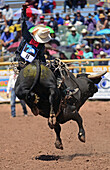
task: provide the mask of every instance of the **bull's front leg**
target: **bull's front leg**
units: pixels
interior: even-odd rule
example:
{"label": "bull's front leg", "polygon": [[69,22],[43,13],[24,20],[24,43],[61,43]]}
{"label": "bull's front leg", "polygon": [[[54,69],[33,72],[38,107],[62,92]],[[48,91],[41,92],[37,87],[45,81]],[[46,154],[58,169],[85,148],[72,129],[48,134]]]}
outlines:
{"label": "bull's front leg", "polygon": [[15,87],[15,91],[16,95],[20,100],[24,100],[26,103],[30,108],[33,114],[36,116],[39,114],[39,111],[35,103],[35,101],[36,97],[34,93],[32,92],[29,93],[29,89],[26,89],[28,88],[21,86],[19,83],[19,85]]}
{"label": "bull's front leg", "polygon": [[54,130],[56,134],[56,137],[55,146],[58,150],[59,149],[63,150],[63,146],[62,141],[60,137],[61,127],[57,121],[54,127]]}
{"label": "bull's front leg", "polygon": [[55,89],[50,88],[49,102],[50,104],[50,115],[48,120],[48,124],[51,129],[53,129],[56,123],[56,118],[54,109],[55,99],[56,95],[55,97]]}
{"label": "bull's front leg", "polygon": [[83,123],[82,118],[78,112],[76,110],[75,113],[74,112],[72,120],[76,121],[78,125],[79,129],[78,137],[81,142],[85,142],[85,131],[83,127]]}

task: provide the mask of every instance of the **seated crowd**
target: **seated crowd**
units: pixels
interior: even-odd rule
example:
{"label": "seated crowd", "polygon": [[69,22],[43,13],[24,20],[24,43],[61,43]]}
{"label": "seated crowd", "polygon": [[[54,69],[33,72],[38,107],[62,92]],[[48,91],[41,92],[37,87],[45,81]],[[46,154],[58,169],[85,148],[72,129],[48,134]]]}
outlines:
{"label": "seated crowd", "polygon": [[[110,57],[110,31],[104,36],[97,36],[97,32],[102,31],[100,30],[110,29],[110,11],[109,7],[106,11],[102,8],[101,8],[94,12],[94,15],[91,15],[89,12],[87,17],[84,17],[78,9],[76,12],[74,12],[72,19],[69,14],[64,17],[66,18],[62,18],[59,13],[58,13],[51,15],[49,21],[47,22],[45,18],[45,15],[32,15],[29,19],[29,21],[35,25],[42,24],[47,26],[53,29],[50,32],[52,38],[50,42],[49,43],[52,47],[52,49],[46,49],[45,54],[46,52],[47,59],[52,59],[59,55],[59,58],[64,59],[76,59],[101,58],[105,58]],[[4,49],[5,49],[10,46],[13,42],[21,41],[22,37],[22,34],[20,24],[20,19],[18,23],[13,25],[13,11],[10,7],[9,5],[5,5],[4,9],[0,10],[0,23],[1,43]],[[53,12],[53,5],[54,5],[52,0],[48,1],[48,4],[44,4],[47,2],[42,0],[36,1],[32,1],[26,0],[26,4],[27,3],[34,8],[41,9],[43,14],[45,11],[49,9],[52,14]],[[67,49],[72,49],[71,55],[69,57],[65,55],[69,52],[66,52]],[[102,62],[98,63],[101,65],[103,64],[107,65],[109,63],[107,62],[100,63]],[[65,46],[67,48],[62,50],[61,46]]]}

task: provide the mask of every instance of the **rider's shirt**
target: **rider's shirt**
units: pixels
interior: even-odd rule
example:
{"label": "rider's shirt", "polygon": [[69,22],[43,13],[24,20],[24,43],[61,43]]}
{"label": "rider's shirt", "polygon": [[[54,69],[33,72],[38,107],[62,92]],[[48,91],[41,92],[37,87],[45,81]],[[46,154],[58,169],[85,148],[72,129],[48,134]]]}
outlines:
{"label": "rider's shirt", "polygon": [[21,53],[21,57],[25,60],[29,62],[32,62],[36,57],[39,50],[40,49],[35,48],[34,46],[27,43],[26,43]]}
{"label": "rider's shirt", "polygon": [[40,60],[41,61],[45,63],[46,61],[44,55],[44,51],[45,47],[43,43],[39,43],[34,40],[31,34],[28,30],[28,24],[30,24],[30,22],[25,20],[27,19],[24,16],[22,26],[22,34],[23,38],[16,52],[17,53],[20,55],[21,59],[22,59],[28,62],[32,62],[35,58]]}

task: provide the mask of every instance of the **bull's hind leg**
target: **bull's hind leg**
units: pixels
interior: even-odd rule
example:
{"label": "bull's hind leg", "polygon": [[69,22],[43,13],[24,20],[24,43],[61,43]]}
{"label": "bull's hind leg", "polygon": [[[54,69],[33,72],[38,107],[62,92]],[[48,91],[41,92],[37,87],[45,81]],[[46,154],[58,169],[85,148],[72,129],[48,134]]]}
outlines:
{"label": "bull's hind leg", "polygon": [[[55,105],[55,101],[57,96],[54,88],[50,88],[49,102],[50,104],[50,115],[48,120],[48,124],[51,129],[53,129],[56,123],[56,122],[55,109],[54,111],[55,106],[53,105]],[[56,107],[58,107],[59,108],[57,104]]]}
{"label": "bull's hind leg", "polygon": [[76,110],[75,113],[74,112],[72,120],[76,121],[78,125],[79,129],[78,137],[81,142],[85,142],[85,131],[83,127],[83,123],[82,118],[78,112]]}
{"label": "bull's hind leg", "polygon": [[60,137],[61,127],[59,124],[59,123],[56,122],[55,127],[54,125],[54,130],[56,134],[56,137],[55,146],[58,150],[59,149],[63,150],[63,146],[62,141]]}

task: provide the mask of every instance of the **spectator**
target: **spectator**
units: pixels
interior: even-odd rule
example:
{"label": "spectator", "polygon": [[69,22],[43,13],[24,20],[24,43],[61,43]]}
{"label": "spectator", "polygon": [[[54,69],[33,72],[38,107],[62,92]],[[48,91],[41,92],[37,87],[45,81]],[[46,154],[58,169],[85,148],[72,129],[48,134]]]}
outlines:
{"label": "spectator", "polygon": [[105,45],[103,50],[107,55],[108,56],[110,57],[110,42],[108,41],[107,42],[106,40]]}
{"label": "spectator", "polygon": [[98,7],[102,7],[104,4],[104,0],[98,0],[98,1],[95,5],[94,11],[95,10],[96,11]]}
{"label": "spectator", "polygon": [[80,0],[77,0],[78,4],[77,2],[77,7],[78,5],[82,8],[85,8],[86,3],[87,5],[87,0],[82,0],[84,1]]}
{"label": "spectator", "polygon": [[65,0],[64,3],[64,12],[66,12],[66,6],[69,6],[69,8],[72,8],[73,3],[72,5],[73,1],[74,0]]}
{"label": "spectator", "polygon": [[105,15],[105,10],[102,8],[101,7],[98,11],[99,15],[101,14]]}
{"label": "spectator", "polygon": [[101,43],[97,41],[94,43],[93,56],[93,58],[97,58],[101,51],[103,51],[102,46],[101,48]]}
{"label": "spectator", "polygon": [[79,45],[82,47],[80,48],[84,48],[87,44],[88,46],[88,41],[85,39],[84,39],[87,35],[88,33],[86,29],[84,29],[80,32],[82,33],[80,36],[79,41]]}
{"label": "spectator", "polygon": [[[107,54],[103,51],[101,51],[99,57],[99,58],[103,59],[107,57]],[[108,61],[99,61],[99,64],[97,65],[103,65],[101,66],[105,65],[108,65]]]}
{"label": "spectator", "polygon": [[88,17],[84,24],[87,25],[87,30],[89,33],[89,35],[95,34],[96,27],[96,23],[95,19],[93,19],[91,14],[89,12]]}
{"label": "spectator", "polygon": [[64,22],[63,17],[62,19],[59,15],[59,13],[56,13],[56,17],[55,19],[57,22],[59,27],[60,26],[64,24]]}
{"label": "spectator", "polygon": [[47,24],[47,26],[51,27],[56,33],[58,30],[58,24],[56,20],[55,20],[53,16],[52,17],[51,15],[50,20]]}
{"label": "spectator", "polygon": [[50,10],[51,13],[53,13],[53,0],[49,0],[47,1],[43,0],[39,0],[38,7],[38,9],[42,9],[43,13],[47,12],[46,11],[46,10]]}
{"label": "spectator", "polygon": [[59,58],[62,60],[67,60],[68,59],[65,54],[66,53],[60,52],[59,54]]}
{"label": "spectator", "polygon": [[66,15],[65,18],[64,25],[69,26],[67,25],[72,24],[71,20],[69,15]]}
{"label": "spectator", "polygon": [[38,24],[43,25],[47,25],[47,22],[45,20],[45,16],[40,16],[40,22],[39,20]]}
{"label": "spectator", "polygon": [[76,50],[75,54],[77,59],[79,59],[83,58],[83,50],[82,52],[81,48],[79,44],[76,45]]}
{"label": "spectator", "polygon": [[105,28],[109,28],[110,30],[110,13],[108,13],[107,18],[105,21]]}
{"label": "spectator", "polygon": [[16,28],[16,34],[14,39],[13,42],[17,42],[22,40],[22,36],[21,25],[18,25]]}
{"label": "spectator", "polygon": [[99,31],[105,29],[106,24],[105,19],[105,15],[104,14],[100,14],[99,17],[100,20],[97,22],[96,27],[97,31]]}
{"label": "spectator", "polygon": [[2,10],[4,8],[5,4],[5,0],[0,0],[0,9]]}
{"label": "spectator", "polygon": [[80,11],[78,9],[74,20],[72,24],[74,24],[78,21],[80,21],[83,25],[84,23],[84,17],[82,16]]}
{"label": "spectator", "polygon": [[35,8],[38,8],[38,4],[39,0],[26,0],[25,2],[29,4],[29,6],[31,6]]}
{"label": "spectator", "polygon": [[73,27],[69,30],[72,32],[68,37],[67,39],[68,45],[74,47],[72,48],[76,47],[77,43],[78,44],[80,36],[80,34],[76,32],[76,28],[74,27]]}
{"label": "spectator", "polygon": [[57,44],[55,45],[60,46],[60,39],[59,41],[58,36],[57,38],[55,33],[50,33],[51,37],[51,41],[50,39],[49,43],[52,47],[56,48],[57,47],[52,45],[55,44]]}
{"label": "spectator", "polygon": [[[56,51],[57,47],[60,46],[60,43],[55,34],[56,33],[50,33],[51,37],[51,41],[50,39],[49,43],[53,49],[48,49],[49,53],[52,57],[51,56],[52,59],[56,57],[57,55],[58,57],[58,51]],[[55,50],[54,51],[54,49],[55,49]]]}
{"label": "spectator", "polygon": [[105,37],[106,40],[110,42],[110,34],[106,34]]}
{"label": "spectator", "polygon": [[11,7],[10,9],[10,7],[7,3],[5,6],[5,9],[3,9],[3,15],[5,15],[7,23],[7,25],[11,26],[13,22],[13,11]]}
{"label": "spectator", "polygon": [[7,48],[10,44],[11,45],[14,39],[14,37],[13,33],[10,33],[9,31],[9,27],[7,26],[1,36],[1,42],[3,46],[3,47]]}
{"label": "spectator", "polygon": [[107,9],[107,14],[110,13],[110,8]]}
{"label": "spectator", "polygon": [[0,33],[2,33],[4,29],[7,25],[6,19],[4,15],[2,14],[2,10],[0,10]]}
{"label": "spectator", "polygon": [[94,17],[92,18],[96,21],[96,25],[99,20],[99,17],[97,13],[97,11],[94,12]]}
{"label": "spectator", "polygon": [[32,14],[32,17],[29,18],[29,20],[32,24],[37,25],[38,25],[39,19],[38,14]]}
{"label": "spectator", "polygon": [[93,58],[93,53],[91,51],[89,46],[87,44],[85,47],[85,50],[83,54],[84,58],[87,59]]}
{"label": "spectator", "polygon": [[[15,90],[14,89],[15,83],[17,79],[17,75],[14,73],[10,76],[7,88],[7,97],[9,97],[9,92],[11,88],[11,99],[10,104],[11,102],[11,117],[16,117],[15,105],[16,99]],[[25,103],[23,100],[20,100],[23,110],[24,114],[24,116],[27,116],[27,111]]]}
{"label": "spectator", "polygon": [[68,28],[65,34],[66,37],[68,37],[71,32],[70,30],[73,26],[71,23],[67,25],[67,29]]}

